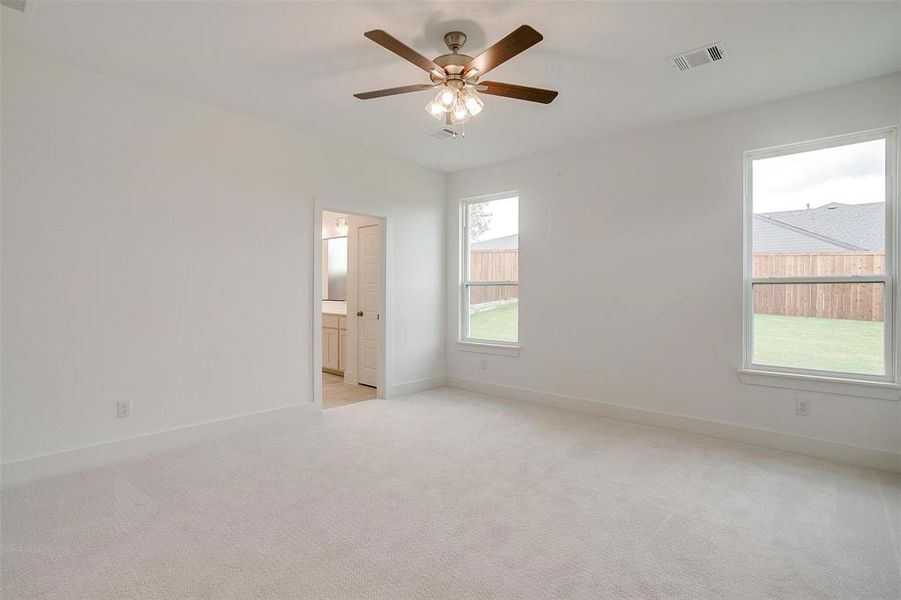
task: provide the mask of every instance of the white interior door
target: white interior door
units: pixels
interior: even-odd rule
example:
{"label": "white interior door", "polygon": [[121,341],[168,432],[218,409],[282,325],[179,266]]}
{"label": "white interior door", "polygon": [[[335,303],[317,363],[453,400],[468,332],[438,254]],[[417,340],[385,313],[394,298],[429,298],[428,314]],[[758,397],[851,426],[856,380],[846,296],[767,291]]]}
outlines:
{"label": "white interior door", "polygon": [[382,245],[381,241],[382,231],[382,224],[370,224],[357,227],[357,310],[356,314],[357,326],[357,383],[373,386],[377,386],[378,376],[378,355],[381,284]]}

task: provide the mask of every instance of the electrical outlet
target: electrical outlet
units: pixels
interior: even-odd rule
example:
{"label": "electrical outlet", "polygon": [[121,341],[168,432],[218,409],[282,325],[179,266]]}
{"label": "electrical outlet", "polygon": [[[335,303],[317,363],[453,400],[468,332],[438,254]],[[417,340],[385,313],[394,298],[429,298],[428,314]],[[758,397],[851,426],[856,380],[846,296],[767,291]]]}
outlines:
{"label": "electrical outlet", "polygon": [[132,416],[132,402],[129,398],[129,400],[117,401],[117,418],[126,418]]}
{"label": "electrical outlet", "polygon": [[811,416],[811,404],[809,399],[796,398],[796,405],[795,409],[796,415],[805,416]]}
{"label": "electrical outlet", "polygon": [[487,370],[488,366],[488,361],[486,360],[482,360],[480,366],[481,370]]}

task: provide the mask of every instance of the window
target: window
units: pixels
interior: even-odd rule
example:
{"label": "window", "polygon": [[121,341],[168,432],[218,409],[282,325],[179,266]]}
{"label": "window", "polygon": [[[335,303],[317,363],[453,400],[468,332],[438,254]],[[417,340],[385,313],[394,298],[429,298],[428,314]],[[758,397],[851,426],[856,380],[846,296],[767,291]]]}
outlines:
{"label": "window", "polygon": [[895,381],[892,289],[895,273],[892,216],[895,210],[892,172],[895,130],[891,129],[745,153],[746,202],[745,221],[744,369],[875,381]]}
{"label": "window", "polygon": [[505,194],[464,201],[463,206],[461,312],[460,340],[493,344],[516,346],[519,340],[518,323],[518,257],[519,241],[518,196]]}

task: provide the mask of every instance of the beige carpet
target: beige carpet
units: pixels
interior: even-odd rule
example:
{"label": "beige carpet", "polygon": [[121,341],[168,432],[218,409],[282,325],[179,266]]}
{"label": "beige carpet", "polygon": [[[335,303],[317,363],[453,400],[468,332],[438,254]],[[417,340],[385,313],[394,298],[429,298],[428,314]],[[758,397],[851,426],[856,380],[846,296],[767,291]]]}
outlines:
{"label": "beige carpet", "polygon": [[446,389],[396,400],[363,402],[319,413],[313,418],[244,433],[214,443],[4,490],[2,509],[3,598],[212,598],[472,598],[899,599],[899,528],[901,524],[901,477],[822,460],[737,445]]}

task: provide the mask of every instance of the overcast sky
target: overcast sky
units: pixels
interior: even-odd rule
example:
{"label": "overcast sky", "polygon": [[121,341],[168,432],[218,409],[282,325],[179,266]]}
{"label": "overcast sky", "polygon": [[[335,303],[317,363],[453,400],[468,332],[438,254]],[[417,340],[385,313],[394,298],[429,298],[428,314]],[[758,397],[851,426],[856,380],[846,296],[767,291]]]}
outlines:
{"label": "overcast sky", "polygon": [[885,202],[885,139],[873,141],[754,161],[754,213],[773,212],[806,208],[809,203],[812,209],[834,201],[846,204],[862,204],[868,202]]}
{"label": "overcast sky", "polygon": [[479,241],[494,239],[518,233],[518,198],[509,198],[507,199],[487,202],[487,212],[491,213],[487,230],[480,236]]}
{"label": "overcast sky", "polygon": [[811,209],[833,202],[855,204],[885,201],[885,140],[873,141],[754,161],[753,166],[753,213],[762,213],[804,209],[809,204]]}

